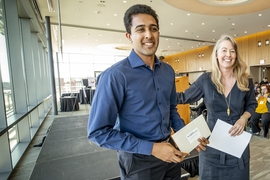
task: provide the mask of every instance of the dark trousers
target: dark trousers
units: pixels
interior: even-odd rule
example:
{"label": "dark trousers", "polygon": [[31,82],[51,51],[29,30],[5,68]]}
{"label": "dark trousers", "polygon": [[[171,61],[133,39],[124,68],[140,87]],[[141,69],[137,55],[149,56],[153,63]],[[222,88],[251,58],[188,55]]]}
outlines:
{"label": "dark trousers", "polygon": [[180,163],[174,164],[176,163],[168,163],[158,159],[156,157],[152,156],[138,154],[134,154],[120,151],[118,151],[118,157],[120,169],[121,180],[180,180],[181,176],[181,165]]}
{"label": "dark trousers", "polygon": [[250,122],[253,133],[256,133],[261,131],[261,128],[259,126],[259,121],[261,118],[262,127],[264,131],[264,136],[265,138],[269,131],[270,117],[270,113],[266,113],[260,114],[255,112],[251,117]]}

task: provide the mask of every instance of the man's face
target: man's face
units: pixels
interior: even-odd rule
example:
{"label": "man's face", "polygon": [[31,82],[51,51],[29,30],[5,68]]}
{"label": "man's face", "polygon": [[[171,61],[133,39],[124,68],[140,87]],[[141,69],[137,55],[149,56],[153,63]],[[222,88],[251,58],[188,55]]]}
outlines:
{"label": "man's face", "polygon": [[157,24],[157,23],[154,18],[150,15],[146,14],[138,14],[132,16],[132,20],[131,33],[132,34],[126,33],[126,37],[130,40],[133,46],[134,50],[141,58],[145,57],[154,56],[155,53],[158,47],[159,41],[159,30]]}

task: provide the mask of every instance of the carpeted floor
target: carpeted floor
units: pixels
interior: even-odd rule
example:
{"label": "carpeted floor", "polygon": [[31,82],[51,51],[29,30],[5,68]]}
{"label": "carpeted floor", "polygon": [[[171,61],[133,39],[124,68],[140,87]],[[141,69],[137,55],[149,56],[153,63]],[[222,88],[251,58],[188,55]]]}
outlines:
{"label": "carpeted floor", "polygon": [[[59,112],[59,115],[55,116],[50,113],[35,136],[23,157],[16,167],[10,179],[11,180],[26,180],[31,178],[31,180],[56,179],[49,177],[48,169],[51,169],[56,172],[60,180],[63,179],[80,179],[80,177],[75,177],[72,175],[78,172],[84,176],[84,179],[92,179],[91,177],[95,178],[95,171],[99,174],[106,174],[108,169],[118,173],[118,163],[116,162],[116,156],[115,151],[110,151],[97,147],[93,148],[93,147],[86,138],[86,127],[82,127],[83,121],[79,116],[84,115],[87,117],[90,109],[88,105],[80,105],[80,110],[72,112]],[[250,170],[250,180],[270,180],[270,139],[266,139],[261,136],[252,136],[250,144],[251,153]],[[73,121],[72,125],[68,125],[67,123],[58,123],[60,129],[58,130],[52,126],[50,132],[52,133],[47,137],[46,141],[52,139],[51,135],[56,139],[50,142],[53,146],[60,144],[62,149],[68,149],[63,152],[62,153],[53,148],[47,148],[48,152],[43,151],[43,147],[33,147],[33,145],[39,144],[47,133],[48,129],[57,117],[64,117],[67,122],[72,121],[72,117],[79,122]],[[63,144],[62,141],[70,142],[75,141],[75,135],[80,140],[79,143],[81,148],[86,148],[92,153],[98,152],[96,157],[83,159],[88,163],[87,168],[81,167],[77,160],[83,153],[89,153],[85,150],[78,150],[79,153],[75,152],[76,147],[70,147],[69,144]],[[61,163],[66,164],[72,164],[71,169],[59,168],[55,160],[61,160]],[[39,155],[42,153],[48,153],[48,161]],[[105,158],[109,158],[112,165],[110,166],[106,163],[108,162],[100,159]],[[79,130],[81,128],[85,128],[85,133],[80,133],[75,129]],[[190,180],[199,180],[198,176],[191,178],[187,178]],[[103,152],[109,152],[107,155],[101,154]],[[66,132],[64,136],[61,131]],[[66,160],[62,157],[66,155]],[[102,178],[106,179],[106,177],[100,177],[101,180]],[[92,147],[84,147],[89,145]],[[57,152],[57,156],[53,154]],[[93,173],[91,173],[93,169]]]}
{"label": "carpeted floor", "polygon": [[29,180],[44,180],[55,179],[59,180],[63,179],[68,180],[82,180],[91,179],[95,180],[102,179],[111,179],[119,175],[119,170],[116,152],[114,151],[101,148],[91,143],[87,139],[86,134],[87,134],[86,130],[88,115],[81,116],[75,116],[56,118],[53,122],[49,131],[37,160],[36,164]]}

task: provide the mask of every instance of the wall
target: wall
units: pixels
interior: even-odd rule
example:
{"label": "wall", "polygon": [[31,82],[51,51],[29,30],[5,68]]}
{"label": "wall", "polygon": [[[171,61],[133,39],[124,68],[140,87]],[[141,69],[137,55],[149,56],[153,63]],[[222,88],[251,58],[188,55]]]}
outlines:
{"label": "wall", "polygon": [[[270,30],[246,36],[239,38],[235,38],[239,46],[239,52],[244,61],[250,66],[259,65],[261,59],[265,60],[265,64],[270,64],[270,45],[265,45],[265,41],[266,39],[270,40]],[[195,71],[208,70],[211,68],[211,64],[210,59],[213,48],[213,46],[207,46],[201,47],[196,49],[184,52],[179,53],[165,57],[164,62],[168,62],[175,70],[177,69],[181,72],[191,72]],[[258,47],[258,41],[261,41],[262,44],[261,47]],[[203,52],[204,56],[199,57],[199,53],[201,56]]]}

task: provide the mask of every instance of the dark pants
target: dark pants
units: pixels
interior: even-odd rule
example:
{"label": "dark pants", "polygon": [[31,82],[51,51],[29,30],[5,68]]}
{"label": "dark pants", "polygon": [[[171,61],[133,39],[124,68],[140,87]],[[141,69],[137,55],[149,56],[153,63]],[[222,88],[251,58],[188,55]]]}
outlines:
{"label": "dark pants", "polygon": [[181,165],[180,163],[174,164],[176,163],[168,163],[156,158],[157,157],[151,156],[138,154],[134,154],[120,151],[118,153],[119,164],[120,168],[121,180],[180,180],[181,176]]}
{"label": "dark pants", "polygon": [[266,113],[260,114],[255,112],[251,117],[250,122],[253,133],[256,133],[261,131],[261,128],[259,126],[259,121],[261,118],[262,127],[264,131],[264,136],[265,138],[269,131],[270,117],[270,113]]}

